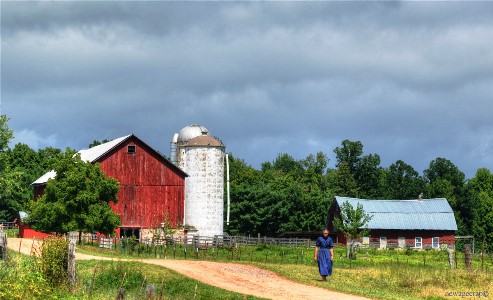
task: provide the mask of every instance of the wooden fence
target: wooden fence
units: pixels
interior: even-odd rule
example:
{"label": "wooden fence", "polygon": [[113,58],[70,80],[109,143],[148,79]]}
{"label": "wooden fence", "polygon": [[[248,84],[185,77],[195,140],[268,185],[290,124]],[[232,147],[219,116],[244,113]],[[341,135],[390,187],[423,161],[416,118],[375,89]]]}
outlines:
{"label": "wooden fence", "polygon": [[[175,244],[184,245],[191,245],[195,248],[203,249],[211,247],[228,248],[236,247],[239,245],[244,245],[255,246],[263,244],[268,245],[278,245],[286,247],[315,247],[315,242],[309,239],[289,238],[250,237],[242,236],[217,235],[212,237],[193,235],[180,235],[176,234],[165,237],[149,238],[145,238],[138,241],[147,245],[171,245]],[[82,238],[82,241],[90,243],[98,243],[100,248],[106,248],[110,249],[121,242],[129,238],[121,238],[113,237],[113,238],[97,236],[86,236]]]}
{"label": "wooden fence", "polygon": [[11,229],[16,228],[16,224],[13,222],[0,222],[0,230],[5,229]]}

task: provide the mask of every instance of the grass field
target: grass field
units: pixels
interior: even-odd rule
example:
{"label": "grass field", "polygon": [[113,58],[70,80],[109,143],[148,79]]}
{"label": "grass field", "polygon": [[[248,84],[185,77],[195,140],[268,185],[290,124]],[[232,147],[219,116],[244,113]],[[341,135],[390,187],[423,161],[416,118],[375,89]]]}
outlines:
{"label": "grass field", "polygon": [[[447,251],[437,251],[433,250],[419,251],[410,250],[402,251],[393,250],[359,249],[356,260],[350,261],[344,257],[345,249],[341,247],[335,249],[335,256],[333,276],[329,280],[328,287],[334,290],[379,299],[465,299],[465,297],[450,295],[455,292],[493,292],[493,257],[474,255],[471,270],[466,270],[463,253],[457,252],[454,268],[450,268]],[[81,261],[77,262],[78,278],[75,296],[67,291],[47,286],[39,272],[32,258],[13,253],[11,261],[5,262],[0,261],[0,299],[89,299],[114,299],[121,285],[131,300],[144,294],[145,287],[150,283],[155,289],[156,293],[162,294],[164,299],[243,299],[241,295],[206,285],[159,266],[143,265],[136,262],[125,262]],[[228,249],[217,248],[199,249],[191,247],[185,248],[181,245],[152,247],[141,244],[132,249],[101,249],[94,245],[79,245],[77,251],[81,253],[122,258],[155,258],[224,261],[237,262],[256,265],[298,282],[314,286],[327,287],[327,283],[314,280],[314,274],[319,274],[316,265],[313,261],[313,247],[290,248],[270,245],[244,246]]]}
{"label": "grass field", "polygon": [[[427,250],[423,251],[407,250],[400,251],[396,250],[358,249],[357,258],[351,262],[345,258],[345,248],[335,248],[334,272],[329,283],[329,287],[335,290],[380,299],[451,299],[448,293],[459,292],[493,292],[493,259],[491,255],[487,256],[474,255],[471,270],[466,270],[465,265],[464,253],[459,252],[455,253],[456,262],[454,268],[450,268],[447,251]],[[256,265],[298,282],[316,286],[327,287],[325,283],[313,281],[313,274],[318,272],[316,265],[313,261],[313,248],[304,247],[298,248],[293,248],[265,245],[250,247],[241,246],[231,249],[217,249],[199,250],[191,248],[185,249],[181,246],[155,249],[143,247],[140,251],[107,250],[87,245],[79,247],[80,251],[87,254],[104,255],[123,257],[163,257],[179,259],[185,259],[198,260],[209,260],[243,262]],[[464,298],[459,296],[455,298]]]}

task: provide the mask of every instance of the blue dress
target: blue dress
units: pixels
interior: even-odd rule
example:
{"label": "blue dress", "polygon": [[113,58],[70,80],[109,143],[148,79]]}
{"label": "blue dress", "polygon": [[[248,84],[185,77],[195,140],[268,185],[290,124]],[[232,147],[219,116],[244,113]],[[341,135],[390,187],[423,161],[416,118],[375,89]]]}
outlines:
{"label": "blue dress", "polygon": [[320,276],[330,276],[332,273],[332,265],[330,249],[334,247],[332,239],[330,237],[324,238],[326,237],[319,237],[316,241],[316,247],[319,247],[317,258]]}

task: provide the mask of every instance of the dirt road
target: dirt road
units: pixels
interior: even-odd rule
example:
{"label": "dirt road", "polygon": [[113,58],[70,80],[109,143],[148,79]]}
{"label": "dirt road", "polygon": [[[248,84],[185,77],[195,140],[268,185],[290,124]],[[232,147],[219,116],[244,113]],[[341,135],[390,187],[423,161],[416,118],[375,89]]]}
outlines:
{"label": "dirt road", "polygon": [[[284,278],[272,272],[254,266],[234,263],[225,263],[205,261],[200,261],[160,259],[134,259],[144,263],[160,265],[173,270],[179,273],[207,284],[215,286],[242,294],[271,299],[295,299],[299,300],[310,299],[332,299],[337,300],[341,299],[355,300],[368,298],[340,293],[327,289],[301,284]],[[39,247],[31,240],[27,239],[8,239],[8,247],[16,251],[20,251],[26,254],[35,253]],[[111,260],[111,258],[107,258],[76,253],[76,259],[81,260],[95,259],[100,260]]]}

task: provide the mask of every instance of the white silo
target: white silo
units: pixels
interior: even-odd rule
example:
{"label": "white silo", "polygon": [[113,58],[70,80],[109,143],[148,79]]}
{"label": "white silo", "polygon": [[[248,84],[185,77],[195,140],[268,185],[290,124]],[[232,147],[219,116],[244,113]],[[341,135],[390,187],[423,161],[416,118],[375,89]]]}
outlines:
{"label": "white silo", "polygon": [[182,129],[178,134],[176,141],[176,153],[177,165],[189,175],[185,180],[185,198],[184,225],[195,229],[197,234],[203,236],[223,235],[223,219],[224,205],[223,201],[224,189],[224,165],[225,147],[221,141],[209,135],[208,131],[205,127],[198,125],[191,125]]}

